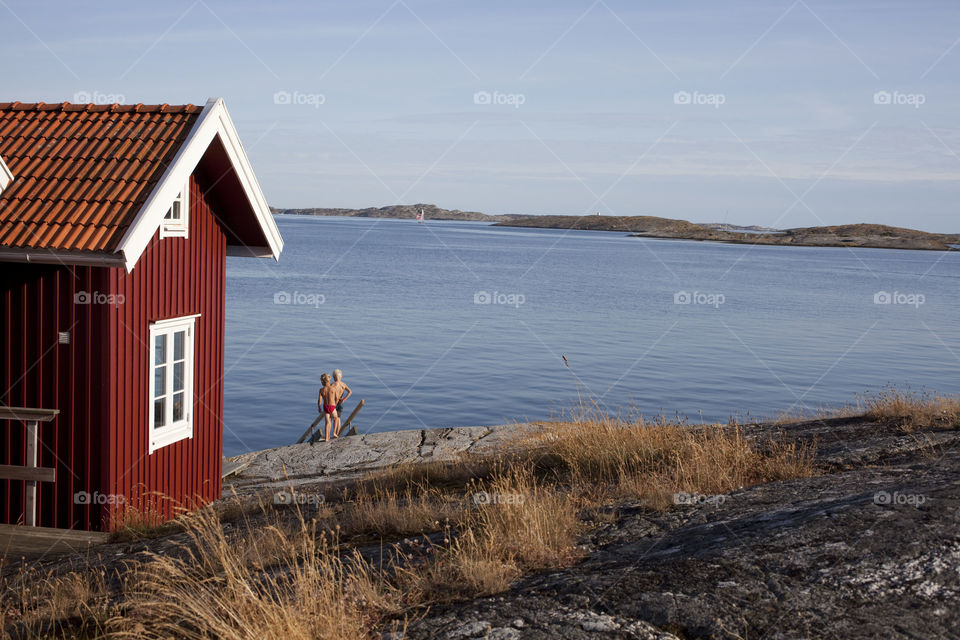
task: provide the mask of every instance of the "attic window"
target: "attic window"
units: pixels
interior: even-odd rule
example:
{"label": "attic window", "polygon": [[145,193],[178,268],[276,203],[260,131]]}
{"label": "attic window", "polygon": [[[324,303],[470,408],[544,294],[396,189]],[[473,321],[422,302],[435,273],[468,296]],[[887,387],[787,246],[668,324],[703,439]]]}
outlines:
{"label": "attic window", "polygon": [[188,189],[186,185],[185,187],[174,199],[164,217],[161,229],[161,237],[187,237],[188,233],[188,216],[189,210],[188,195]]}

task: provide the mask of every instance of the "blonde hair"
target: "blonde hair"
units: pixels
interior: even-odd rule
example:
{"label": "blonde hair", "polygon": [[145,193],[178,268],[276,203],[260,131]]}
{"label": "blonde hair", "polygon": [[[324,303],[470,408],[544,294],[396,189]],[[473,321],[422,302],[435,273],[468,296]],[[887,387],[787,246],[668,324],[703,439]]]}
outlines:
{"label": "blonde hair", "polygon": [[340,381],[342,378],[342,371],[339,369],[335,369],[333,372],[333,380],[336,381]]}
{"label": "blonde hair", "polygon": [[320,378],[322,385],[326,385],[330,382],[330,378],[329,374],[325,373],[323,373]]}

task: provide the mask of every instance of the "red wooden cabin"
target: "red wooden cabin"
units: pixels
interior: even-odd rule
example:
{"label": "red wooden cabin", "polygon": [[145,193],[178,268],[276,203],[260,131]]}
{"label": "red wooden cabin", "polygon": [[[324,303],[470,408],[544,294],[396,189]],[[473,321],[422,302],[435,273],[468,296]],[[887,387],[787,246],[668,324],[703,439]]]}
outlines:
{"label": "red wooden cabin", "polygon": [[[93,105],[0,103],[0,406],[59,410],[54,419],[39,423],[38,466],[55,469],[55,481],[39,483],[36,493],[36,523],[46,527],[111,530],[132,514],[166,517],[220,496],[223,422],[225,256],[278,257],[283,243],[222,99],[204,105]],[[23,422],[0,419],[0,465],[27,465],[27,438]],[[13,524],[25,522],[25,481],[0,479],[0,523]]]}

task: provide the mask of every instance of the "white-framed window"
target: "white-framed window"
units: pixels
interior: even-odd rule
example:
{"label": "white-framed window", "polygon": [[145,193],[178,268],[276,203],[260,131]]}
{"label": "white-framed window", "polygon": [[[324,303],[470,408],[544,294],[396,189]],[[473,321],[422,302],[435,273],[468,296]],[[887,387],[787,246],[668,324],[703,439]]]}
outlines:
{"label": "white-framed window", "polygon": [[150,324],[150,372],[149,379],[150,393],[149,416],[149,453],[180,440],[193,437],[193,405],[194,349],[195,321],[198,315],[183,317],[159,321]]}
{"label": "white-framed window", "polygon": [[181,192],[175,197],[164,217],[161,227],[161,237],[187,237],[188,233],[188,226],[189,204],[188,200],[189,186],[189,180]]}

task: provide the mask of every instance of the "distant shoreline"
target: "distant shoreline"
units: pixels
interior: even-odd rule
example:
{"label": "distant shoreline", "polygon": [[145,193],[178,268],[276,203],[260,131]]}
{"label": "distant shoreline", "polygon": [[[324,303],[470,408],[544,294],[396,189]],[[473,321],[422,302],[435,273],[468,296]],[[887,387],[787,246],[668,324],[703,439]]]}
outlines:
{"label": "distant shoreline", "polygon": [[329,216],[344,217],[381,218],[404,219],[415,220],[419,211],[423,211],[425,220],[466,221],[487,222],[491,224],[508,221],[525,217],[513,214],[503,215],[491,215],[478,212],[444,209],[431,204],[420,203],[413,205],[397,205],[377,208],[373,207],[359,209],[337,208],[289,208],[285,209],[270,207],[274,214],[328,217]]}
{"label": "distant shoreline", "polygon": [[764,229],[762,233],[724,230],[716,224],[704,225],[678,220],[649,216],[614,217],[610,216],[537,216],[498,222],[495,226],[511,227],[611,231],[630,233],[631,237],[721,242],[721,243],[772,246],[839,247],[945,251],[959,251],[954,245],[960,244],[960,234],[939,234],[878,224],[856,224],[772,230]]}
{"label": "distant shoreline", "polygon": [[618,232],[637,237],[769,246],[826,247],[846,247],[936,251],[959,251],[960,234],[941,234],[885,225],[867,223],[784,229],[753,226],[741,226],[724,223],[693,223],[689,221],[652,216],[598,216],[520,215],[516,214],[492,215],[472,211],[448,210],[429,204],[414,204],[361,209],[323,208],[270,209],[275,214],[326,217],[350,217],[415,220],[421,210],[426,220],[487,222],[493,226],[527,228],[563,229]]}

